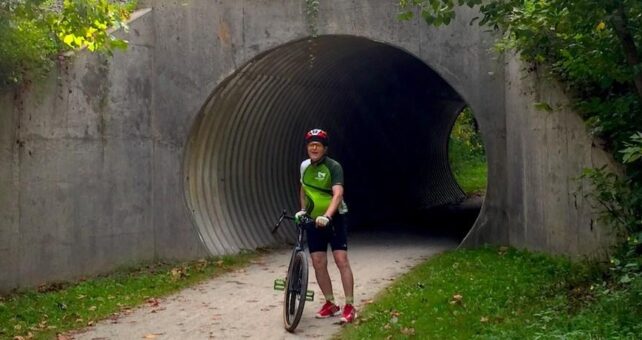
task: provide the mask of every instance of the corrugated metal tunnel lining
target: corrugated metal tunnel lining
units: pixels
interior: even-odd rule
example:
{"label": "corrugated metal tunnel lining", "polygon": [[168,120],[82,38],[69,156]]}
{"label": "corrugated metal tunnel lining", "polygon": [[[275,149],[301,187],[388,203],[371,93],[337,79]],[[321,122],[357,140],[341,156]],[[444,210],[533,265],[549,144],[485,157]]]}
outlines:
{"label": "corrugated metal tunnel lining", "polygon": [[[345,171],[346,201],[350,209],[352,227],[366,227],[370,224],[393,219],[406,211],[426,208],[460,200],[464,195],[453,177],[448,163],[447,142],[453,122],[464,103],[454,90],[423,62],[400,49],[363,38],[348,36],[323,36],[316,39],[293,42],[262,54],[244,66],[218,87],[206,102],[194,125],[186,151],[184,166],[186,201],[205,246],[215,255],[274,243],[269,227],[283,208],[297,210],[298,166],[306,156],[302,137],[308,129],[319,127],[330,133],[330,156],[341,162]],[[280,232],[292,235],[293,231],[282,227]]]}

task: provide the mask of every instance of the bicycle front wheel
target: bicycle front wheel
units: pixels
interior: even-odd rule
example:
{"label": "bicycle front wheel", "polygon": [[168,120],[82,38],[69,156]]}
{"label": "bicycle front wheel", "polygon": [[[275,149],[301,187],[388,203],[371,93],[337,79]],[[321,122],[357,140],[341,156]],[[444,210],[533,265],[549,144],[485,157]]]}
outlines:
{"label": "bicycle front wheel", "polygon": [[305,303],[308,284],[308,264],[306,256],[303,251],[297,251],[294,256],[288,272],[285,284],[284,305],[283,313],[285,329],[290,332],[293,332],[297,326],[301,318]]}

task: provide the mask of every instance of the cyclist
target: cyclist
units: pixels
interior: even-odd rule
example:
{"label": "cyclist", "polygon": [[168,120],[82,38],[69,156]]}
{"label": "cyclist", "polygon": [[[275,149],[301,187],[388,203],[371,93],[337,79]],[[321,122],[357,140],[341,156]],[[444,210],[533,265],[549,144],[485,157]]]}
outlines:
{"label": "cyclist", "polygon": [[356,310],[353,306],[354,302],[353,288],[354,284],[353,274],[347,257],[347,228],[345,218],[347,207],[343,199],[343,171],[340,164],[326,155],[328,147],[328,134],[320,129],[312,129],[305,136],[306,147],[309,158],[301,163],[300,170],[300,198],[301,210],[294,215],[297,220],[307,214],[315,220],[315,224],[307,229],[308,246],[312,260],[316,278],[326,302],[316,314],[316,318],[326,318],[339,315],[340,307],[335,304],[332,285],[327,266],[327,250],[330,243],[335,262],[339,270],[346,300],[341,317],[342,322],[352,322],[357,316]]}

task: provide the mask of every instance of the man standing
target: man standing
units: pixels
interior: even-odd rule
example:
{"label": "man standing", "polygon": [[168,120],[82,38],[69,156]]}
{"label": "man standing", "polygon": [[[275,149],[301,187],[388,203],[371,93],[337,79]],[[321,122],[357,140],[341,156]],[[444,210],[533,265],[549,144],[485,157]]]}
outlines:
{"label": "man standing", "polygon": [[347,207],[343,200],[343,171],[341,165],[336,161],[326,156],[328,143],[328,136],[326,132],[320,129],[313,129],[305,135],[306,146],[309,159],[303,161],[300,167],[300,197],[301,211],[295,214],[297,221],[304,215],[310,215],[315,221],[315,225],[307,229],[308,245],[317,281],[326,301],[316,315],[317,318],[325,318],[339,315],[340,307],[334,303],[334,298],[332,284],[327,267],[327,249],[330,244],[335,262],[339,270],[346,299],[341,318],[341,322],[352,322],[357,316],[355,308],[353,307],[354,299],[353,291],[354,281],[347,254],[347,228],[345,218]]}

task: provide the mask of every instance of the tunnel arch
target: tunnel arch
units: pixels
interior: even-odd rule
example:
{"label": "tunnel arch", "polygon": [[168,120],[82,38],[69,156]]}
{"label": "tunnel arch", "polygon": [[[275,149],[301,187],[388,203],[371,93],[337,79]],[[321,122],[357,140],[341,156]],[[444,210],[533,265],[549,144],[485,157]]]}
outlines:
{"label": "tunnel arch", "polygon": [[[253,248],[274,242],[268,227],[282,208],[297,209],[298,163],[305,158],[302,136],[309,128],[319,127],[328,130],[331,136],[330,156],[342,162],[346,173],[346,200],[350,208],[352,225],[357,227],[389,220],[401,211],[423,209],[461,200],[464,196],[450,170],[447,145],[452,125],[466,103],[455,90],[423,61],[400,48],[361,37],[344,35],[326,35],[311,39],[296,40],[265,52],[252,59],[216,87],[201,109],[193,124],[184,155],[184,187],[187,206],[204,245],[212,254],[231,253],[243,248]],[[292,231],[282,227],[282,233],[292,236]]]}

